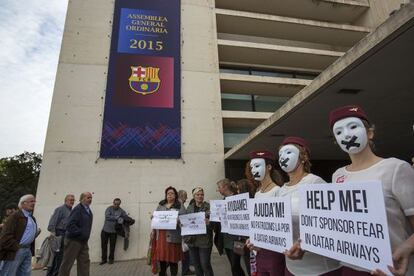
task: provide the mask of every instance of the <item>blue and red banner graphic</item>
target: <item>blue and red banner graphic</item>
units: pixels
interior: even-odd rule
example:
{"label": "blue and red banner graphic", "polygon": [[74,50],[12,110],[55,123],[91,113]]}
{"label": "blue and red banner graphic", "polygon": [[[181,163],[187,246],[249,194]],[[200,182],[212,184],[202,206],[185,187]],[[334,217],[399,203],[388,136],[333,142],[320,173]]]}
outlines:
{"label": "blue and red banner graphic", "polygon": [[117,0],[115,6],[107,84],[100,155],[103,158],[181,158],[180,72],[180,0]]}

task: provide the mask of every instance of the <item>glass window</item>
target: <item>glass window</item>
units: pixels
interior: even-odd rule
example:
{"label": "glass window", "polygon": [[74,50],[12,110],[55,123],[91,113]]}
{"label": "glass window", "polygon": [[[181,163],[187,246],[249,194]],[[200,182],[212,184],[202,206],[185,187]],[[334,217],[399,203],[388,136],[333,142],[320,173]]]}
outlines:
{"label": "glass window", "polygon": [[312,80],[318,76],[316,75],[310,74],[306,74],[298,73],[297,75],[296,73],[296,78],[301,79],[305,79]]}
{"label": "glass window", "polygon": [[222,106],[222,110],[237,111],[245,111],[268,112],[274,112],[282,106],[290,97],[265,96],[253,95],[235,94],[223,93],[221,94]]}
{"label": "glass window", "polygon": [[292,78],[294,77],[292,73],[282,72],[263,71],[252,70],[251,73],[253,75],[262,76],[277,77]]}
{"label": "glass window", "polygon": [[252,99],[251,95],[235,94],[231,94],[223,93],[221,94],[222,110],[239,111],[253,111],[252,100]]}
{"label": "glass window", "polygon": [[248,133],[223,133],[224,141],[224,148],[226,149],[231,148],[239,143],[246,137],[248,136]]}
{"label": "glass window", "polygon": [[249,70],[238,69],[234,69],[220,68],[220,73],[224,73],[237,74],[250,75],[250,74]]}
{"label": "glass window", "polygon": [[279,109],[282,105],[288,101],[289,97],[281,97],[265,96],[261,96],[255,95],[254,98],[255,107],[255,111],[260,112],[274,112]]}

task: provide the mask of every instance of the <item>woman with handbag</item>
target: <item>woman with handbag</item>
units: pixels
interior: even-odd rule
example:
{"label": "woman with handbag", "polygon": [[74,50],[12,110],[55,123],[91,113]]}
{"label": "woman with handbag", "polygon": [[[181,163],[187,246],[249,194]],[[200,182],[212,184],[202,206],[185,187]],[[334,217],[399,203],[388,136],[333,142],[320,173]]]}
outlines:
{"label": "woman with handbag", "polygon": [[[255,194],[255,198],[272,197],[276,197],[281,184],[284,182],[280,174],[275,168],[275,157],[271,152],[265,151],[256,151],[250,153],[250,163],[251,173],[254,179],[260,183],[258,188]],[[257,276],[277,276],[284,275],[285,271],[285,257],[283,254],[265,249],[257,248],[248,240],[247,240],[246,244],[249,249],[257,251],[256,260]]]}
{"label": "woman with handbag", "polygon": [[323,179],[315,175],[310,172],[311,165],[310,160],[310,150],[307,143],[303,138],[290,136],[284,139],[279,148],[279,165],[288,175],[289,181],[284,184],[278,192],[278,196],[290,196],[291,200],[293,236],[294,244],[289,250],[285,252],[286,260],[286,267],[285,276],[301,276],[310,275],[333,276],[340,275],[340,265],[338,261],[319,255],[301,250],[299,238],[299,185],[326,183]]}
{"label": "woman with handbag", "polygon": [[[178,270],[178,264],[182,259],[182,243],[180,227],[177,222],[177,228],[174,230],[153,230],[151,234],[151,239],[156,238],[156,245],[155,249],[156,253],[156,260],[160,263],[160,267],[159,276],[165,276],[166,274],[167,267],[170,267],[171,276],[177,276]],[[165,198],[161,201],[160,201],[156,211],[179,211],[179,214],[185,214],[185,209],[178,199],[178,193],[175,188],[170,186],[165,191]]]}
{"label": "woman with handbag", "polygon": [[197,235],[184,236],[184,242],[188,245],[190,252],[190,256],[195,268],[196,276],[215,276],[211,264],[211,255],[213,243],[213,231],[210,225],[209,220],[210,207],[209,203],[204,201],[204,191],[200,186],[192,190],[193,200],[187,208],[186,214],[201,212],[205,212],[206,216],[206,222],[207,234]]}
{"label": "woman with handbag", "polygon": [[[240,250],[240,236],[228,234],[229,233],[220,233],[218,240],[220,240],[218,248],[219,252],[223,251],[225,252],[231,266],[232,276],[245,276],[245,274],[240,263],[241,259],[240,251],[243,250],[243,248]],[[237,194],[237,187],[236,183],[226,178],[217,182],[218,192],[225,198]]]}

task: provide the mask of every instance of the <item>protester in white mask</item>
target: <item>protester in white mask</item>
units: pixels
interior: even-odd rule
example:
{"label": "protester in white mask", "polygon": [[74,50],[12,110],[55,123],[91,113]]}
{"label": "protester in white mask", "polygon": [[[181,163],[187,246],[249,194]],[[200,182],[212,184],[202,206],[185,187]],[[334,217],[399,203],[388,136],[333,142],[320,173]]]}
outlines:
{"label": "protester in white mask", "polygon": [[308,144],[303,138],[290,136],[284,139],[279,148],[279,165],[288,175],[289,181],[285,183],[277,193],[280,196],[290,196],[291,200],[293,235],[294,245],[289,250],[285,252],[286,260],[286,267],[285,276],[299,276],[312,275],[335,276],[340,275],[340,265],[338,261],[319,255],[309,252],[305,252],[301,249],[299,237],[299,185],[314,184],[326,183],[323,179],[315,175],[310,172],[311,165],[310,160],[310,150]]}
{"label": "protester in white mask", "polygon": [[[275,158],[273,154],[267,151],[256,151],[251,153],[250,154],[250,171],[253,178],[259,182],[258,188],[255,194],[255,198],[266,197],[275,197],[283,181],[279,172],[275,170]],[[285,259],[283,254],[264,249],[256,248],[254,246],[248,239],[246,242],[248,249],[257,251],[256,264],[258,276],[266,275],[271,276],[284,275],[285,269]],[[250,174],[246,178],[251,179]]]}
{"label": "protester in white mask", "polygon": [[[365,112],[358,106],[351,105],[338,108],[334,110],[330,113],[329,122],[335,138],[341,149],[349,154],[351,164],[339,169],[333,174],[332,183],[356,182],[377,180],[381,181],[383,189],[385,206],[389,228],[389,232],[394,261],[394,268],[391,268],[395,275],[405,275],[402,271],[406,270],[406,275],[414,275],[414,260],[411,256],[409,265],[402,267],[401,263],[407,263],[408,255],[404,254],[405,261],[402,262],[400,255],[396,249],[408,243],[407,239],[413,234],[414,224],[414,171],[411,166],[407,162],[394,158],[390,158],[384,159],[374,154],[372,149],[374,134],[374,130]],[[369,271],[351,264],[343,263],[342,275],[347,276],[371,275]],[[381,271],[376,271],[372,272],[380,275]]]}

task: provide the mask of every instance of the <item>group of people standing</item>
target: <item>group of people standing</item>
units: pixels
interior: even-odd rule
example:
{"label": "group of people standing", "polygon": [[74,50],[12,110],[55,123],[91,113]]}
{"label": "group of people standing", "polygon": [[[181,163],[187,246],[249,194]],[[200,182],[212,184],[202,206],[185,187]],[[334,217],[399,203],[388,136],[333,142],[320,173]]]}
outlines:
{"label": "group of people standing", "polygon": [[[65,195],[64,204],[55,209],[49,221],[48,228],[50,234],[45,240],[55,241],[57,245],[53,253],[53,259],[47,267],[46,276],[69,276],[74,263],[77,262],[77,276],[89,276],[90,270],[90,262],[88,241],[92,230],[93,214],[90,207],[92,201],[92,193],[85,192],[80,195],[79,203],[74,208],[75,196],[71,194]],[[24,195],[19,202],[17,211],[11,212],[1,226],[0,245],[0,276],[30,276],[32,269],[32,256],[34,256],[34,244],[36,237],[40,234],[40,230],[33,215],[36,200],[33,195]],[[101,234],[102,256],[101,264],[114,262],[114,255],[117,233],[115,228],[116,224],[129,218],[124,210],[120,208],[121,200],[117,197],[105,212],[105,221]],[[108,240],[110,244],[108,260]]]}
{"label": "group of people standing", "polygon": [[[311,150],[307,142],[301,137],[291,136],[286,138],[277,147],[278,159],[272,152],[259,150],[250,153],[250,159],[246,167],[246,179],[234,182],[224,178],[217,183],[220,194],[224,197],[247,192],[254,198],[290,196],[291,200],[294,245],[283,254],[255,247],[247,238],[220,232],[220,224],[208,221],[208,203],[204,201],[204,197],[196,194],[203,190],[197,187],[193,192],[194,200],[198,203],[185,209],[179,202],[174,187],[167,188],[164,199],[156,210],[178,210],[180,215],[189,212],[206,211],[207,234],[194,236],[204,242],[190,242],[194,237],[189,237],[190,255],[195,265],[197,275],[213,275],[210,262],[211,249],[213,240],[220,254],[225,253],[230,263],[233,276],[251,275],[250,267],[251,253],[255,256],[255,269],[258,276],[303,275],[346,276],[387,275],[381,270],[371,271],[326,257],[302,250],[299,235],[299,186],[326,182],[320,177],[311,173]],[[394,275],[414,275],[414,261],[412,257],[414,250],[414,168],[406,162],[395,158],[381,158],[374,153],[374,126],[362,108],[351,104],[331,111],[329,118],[329,126],[340,149],[347,153],[351,161],[349,165],[336,170],[332,176],[332,183],[356,182],[378,180],[382,183],[393,257],[394,266],[389,268]],[[160,275],[166,275],[166,267],[171,266],[171,275],[177,275],[177,263],[181,260],[179,226],[177,230],[171,231],[158,230],[153,232],[161,246],[157,248],[157,257],[161,264]],[[173,231],[175,236],[176,252],[167,256],[172,243]],[[284,178],[278,168],[286,173]],[[246,246],[240,250],[240,243]],[[242,269],[241,261],[243,261],[245,270]]]}
{"label": "group of people standing", "polygon": [[[70,194],[65,197],[65,201],[63,205],[56,208],[49,222],[48,229],[51,232],[49,238],[58,240],[58,249],[54,254],[52,265],[47,268],[46,276],[69,276],[72,267],[76,259],[77,262],[78,275],[86,276],[89,275],[89,267],[90,263],[88,249],[88,241],[92,226],[92,213],[89,207],[92,201],[92,194],[88,192],[80,194],[80,202],[76,207],[72,208],[75,200],[73,195]],[[32,269],[32,256],[34,256],[34,248],[35,240],[41,231],[33,214],[34,209],[36,202],[35,196],[29,194],[21,197],[18,206],[19,210],[8,217],[2,228],[0,239],[0,276],[30,276]]]}
{"label": "group of people standing", "polygon": [[[382,183],[384,198],[392,248],[393,252],[394,266],[389,268],[394,275],[414,275],[414,261],[411,256],[414,251],[413,237],[414,221],[414,170],[407,162],[394,158],[383,159],[374,154],[374,127],[361,107],[352,105],[338,108],[331,112],[329,118],[329,125],[340,148],[347,153],[351,161],[350,165],[337,169],[332,176],[332,183],[356,182],[378,180]],[[330,276],[339,275],[346,276],[385,275],[385,272],[379,270],[369,271],[351,264],[342,262],[309,252],[301,250],[299,235],[299,186],[307,184],[324,183],[323,179],[311,173],[311,150],[305,140],[299,137],[288,137],[277,147],[278,157],[278,165],[288,175],[288,179],[285,183],[280,182],[275,166],[275,158],[271,152],[265,151],[257,151],[250,154],[250,166],[252,175],[259,184],[255,197],[268,196],[291,196],[293,234],[294,246],[282,254],[257,248],[248,241],[247,246],[251,249],[257,251],[257,269],[259,275],[323,275]]]}
{"label": "group of people standing", "polygon": [[[205,201],[203,187],[197,187],[192,190],[192,199],[186,208],[185,202],[174,187],[166,187],[164,197],[158,204],[157,211],[178,211],[179,215],[201,212],[205,213],[206,234],[181,237],[179,220],[175,230],[152,230],[151,237],[154,242],[155,259],[159,265],[159,275],[165,276],[169,267],[171,276],[178,275],[178,263],[183,260],[183,276],[191,272],[188,267],[189,263],[193,264],[197,276],[214,276],[211,260],[212,245],[215,244],[219,253],[227,256],[233,276],[251,275],[255,272],[258,276],[295,275],[353,276],[376,275],[387,275],[382,270],[368,271],[354,265],[302,250],[299,235],[299,186],[326,182],[320,177],[311,173],[311,150],[307,142],[302,137],[288,136],[276,147],[277,157],[271,152],[259,150],[250,153],[250,159],[246,166],[246,179],[235,182],[228,179],[223,179],[217,182],[217,190],[224,198],[241,193],[248,193],[253,198],[290,196],[291,202],[294,245],[288,251],[280,253],[256,247],[248,238],[221,232],[220,222],[210,222],[210,204]],[[384,196],[385,205],[394,264],[389,270],[395,275],[414,275],[414,261],[412,257],[414,250],[414,168],[406,162],[395,158],[381,158],[374,153],[374,126],[362,108],[354,105],[339,108],[332,111],[329,117],[329,126],[338,145],[350,158],[350,164],[335,171],[332,176],[332,183],[337,184],[376,180],[381,182]],[[78,276],[88,276],[90,263],[88,242],[92,226],[93,216],[90,206],[92,202],[92,193],[86,192],[81,194],[79,204],[73,207],[76,198],[70,194],[65,197],[64,204],[55,210],[50,220],[48,228],[52,237],[61,239],[60,249],[56,253],[52,265],[48,268],[47,276],[68,276],[76,259]],[[17,210],[10,209],[6,220],[1,223],[0,248],[0,276],[31,275],[31,259],[34,254],[34,242],[40,231],[35,219],[32,215],[36,201],[34,195],[26,195],[20,198]],[[106,210],[104,227],[101,233],[102,251],[101,265],[113,263],[116,238],[115,226],[121,218],[126,216],[126,212],[120,208],[121,200],[117,197]],[[188,253],[183,253],[183,242],[189,248]],[[278,168],[286,172],[284,178]],[[110,247],[109,259],[107,253],[109,241]]]}

